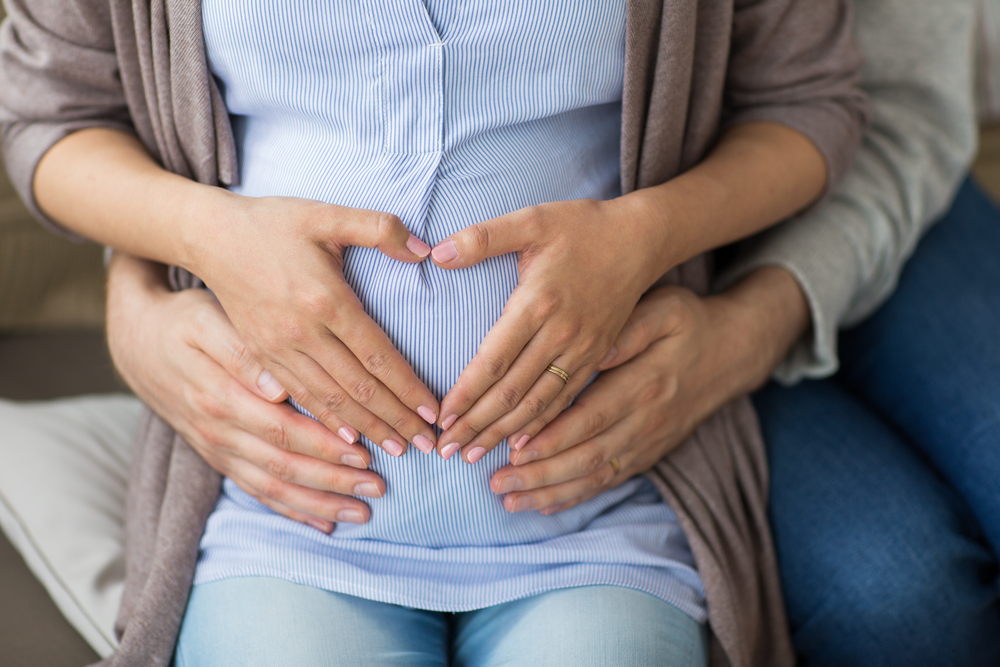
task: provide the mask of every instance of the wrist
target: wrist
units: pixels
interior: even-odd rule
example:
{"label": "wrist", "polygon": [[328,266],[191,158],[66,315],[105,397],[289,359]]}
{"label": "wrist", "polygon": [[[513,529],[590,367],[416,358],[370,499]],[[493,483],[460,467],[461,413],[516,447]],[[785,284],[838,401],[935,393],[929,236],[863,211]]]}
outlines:
{"label": "wrist", "polygon": [[183,196],[179,198],[178,240],[175,264],[204,279],[210,272],[210,260],[218,251],[220,244],[231,243],[238,218],[244,213],[248,204],[247,198],[236,195],[222,188],[193,183],[194,188],[186,190]]}
{"label": "wrist", "polygon": [[730,367],[733,371],[733,396],[749,393],[763,385],[798,340],[809,331],[811,322],[808,302],[799,284],[791,273],[778,266],[767,266],[756,270],[725,292],[708,298],[705,305],[710,309],[714,329],[723,337],[719,348],[728,351]]}
{"label": "wrist", "polygon": [[625,230],[632,236],[634,246],[638,251],[630,261],[638,260],[635,268],[645,287],[650,287],[665,274],[685,259],[674,238],[672,220],[675,211],[666,200],[668,196],[663,191],[663,186],[637,190],[609,202],[614,206],[613,220],[619,221],[619,228]]}

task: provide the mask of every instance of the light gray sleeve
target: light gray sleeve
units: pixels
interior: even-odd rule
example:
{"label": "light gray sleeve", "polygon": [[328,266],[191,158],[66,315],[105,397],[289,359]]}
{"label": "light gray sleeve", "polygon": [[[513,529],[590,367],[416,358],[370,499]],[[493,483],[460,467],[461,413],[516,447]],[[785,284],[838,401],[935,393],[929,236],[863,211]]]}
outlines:
{"label": "light gray sleeve", "polygon": [[850,169],[825,203],[746,241],[735,262],[720,277],[716,286],[722,290],[761,266],[778,265],[793,273],[803,289],[812,313],[812,331],[794,347],[774,372],[774,378],[789,385],[805,377],[824,377],[837,370],[837,328],[860,321],[876,309],[894,290],[900,271],[922,235],[948,207],[976,152],[977,130],[974,97],[974,41],[978,0],[856,0],[856,37],[865,55],[861,84],[872,100],[872,123]]}

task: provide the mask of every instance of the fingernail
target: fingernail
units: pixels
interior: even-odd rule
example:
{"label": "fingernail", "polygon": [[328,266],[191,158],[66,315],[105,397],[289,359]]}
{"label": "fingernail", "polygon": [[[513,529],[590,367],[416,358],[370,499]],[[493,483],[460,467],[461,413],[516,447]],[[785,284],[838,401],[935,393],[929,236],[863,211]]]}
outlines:
{"label": "fingernail", "polygon": [[259,375],[257,382],[258,386],[264,394],[271,400],[275,400],[284,392],[284,388],[278,382],[269,371],[265,370]]}
{"label": "fingernail", "polygon": [[[361,483],[355,486],[353,490],[355,495],[373,498],[381,498],[382,495],[376,484],[369,482],[365,483]],[[353,512],[357,510],[349,510]]]}
{"label": "fingernail", "polygon": [[527,443],[531,437],[529,435],[525,434],[514,444],[514,449],[519,452]]}
{"label": "fingernail", "polygon": [[413,444],[421,451],[426,454],[430,454],[434,450],[435,446],[433,442],[425,436],[421,434],[413,436]]}
{"label": "fingernail", "polygon": [[601,363],[601,367],[605,366],[610,363],[614,360],[618,353],[617,348],[613,345],[605,358]]}
{"label": "fingernail", "polygon": [[458,252],[456,244],[452,240],[448,240],[435,247],[431,253],[434,260],[440,263],[446,263],[458,257]]}
{"label": "fingernail", "polygon": [[516,476],[509,475],[503,477],[498,484],[496,492],[502,494],[511,492],[522,488],[522,481]]}
{"label": "fingernail", "polygon": [[534,460],[538,457],[538,452],[529,450],[530,451],[518,452],[517,453],[513,462],[513,465],[522,465],[530,462]]}
{"label": "fingernail", "polygon": [[345,509],[337,512],[337,520],[341,522],[354,523],[359,524],[364,522],[363,514],[359,511],[354,509]]}
{"label": "fingernail", "polygon": [[535,500],[529,495],[523,495],[514,499],[513,504],[512,511],[516,512],[531,509],[535,506]]}
{"label": "fingernail", "polygon": [[411,234],[406,243],[406,247],[414,254],[421,258],[425,258],[430,254],[431,250],[429,246],[416,236]]}
{"label": "fingernail", "polygon": [[363,458],[357,455],[351,454],[346,454],[341,457],[341,462],[345,465],[360,469],[367,469],[367,466]]}
{"label": "fingernail", "polygon": [[470,464],[476,463],[479,460],[486,454],[486,450],[481,447],[476,447],[468,452],[467,458]]}
{"label": "fingernail", "polygon": [[427,422],[432,425],[436,422],[437,416],[435,412],[429,408],[425,406],[421,406],[417,408],[417,412],[421,418]]}
{"label": "fingernail", "polygon": [[446,460],[450,459],[460,447],[460,443],[454,442],[447,445],[441,449],[441,456]]}
{"label": "fingernail", "polygon": [[385,450],[393,456],[400,456],[403,454],[404,450],[403,446],[398,442],[392,439],[387,439],[382,444],[383,449]]}
{"label": "fingernail", "polygon": [[338,430],[338,434],[343,440],[349,444],[353,444],[357,439],[357,433],[351,429],[347,427],[342,427]]}
{"label": "fingernail", "polygon": [[458,418],[458,415],[452,414],[445,419],[441,424],[442,428],[446,430],[450,428],[455,422]]}
{"label": "fingernail", "polygon": [[330,534],[333,529],[333,525],[316,519],[306,519],[305,523],[311,527],[317,530],[326,534]]}

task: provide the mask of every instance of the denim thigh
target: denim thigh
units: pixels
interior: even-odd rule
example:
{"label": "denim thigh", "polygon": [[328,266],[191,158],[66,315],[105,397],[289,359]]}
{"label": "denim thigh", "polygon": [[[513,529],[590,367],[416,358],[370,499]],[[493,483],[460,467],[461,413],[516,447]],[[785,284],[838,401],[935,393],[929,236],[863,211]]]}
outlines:
{"label": "denim thigh", "polygon": [[952,207],[919,244],[892,298],[866,322],[841,336],[842,370],[837,379],[901,432],[924,453],[973,511],[995,553],[1000,553],[1000,210],[969,180],[962,187]]}
{"label": "denim thigh", "polygon": [[615,586],[586,586],[552,591],[528,598],[458,615],[453,646],[453,667],[490,667],[532,665],[551,667],[703,667],[708,664],[708,629],[665,601],[643,592]]}
{"label": "denim thigh", "polygon": [[702,667],[707,664],[708,630],[672,605],[645,593],[620,587],[598,586],[558,590],[480,610],[455,614],[426,611],[371,601],[266,577],[244,577],[194,586],[179,636],[175,659],[176,667],[276,666],[280,665],[345,667],[352,666],[489,666],[538,664],[575,667],[626,666]]}
{"label": "denim thigh", "polygon": [[281,667],[355,667],[359,666],[448,667],[449,618],[447,614],[419,610],[362,599],[268,577],[242,577],[201,584],[193,587],[179,635],[175,658],[175,667]]}
{"label": "denim thigh", "polygon": [[858,399],[831,380],[805,382],[788,389],[772,384],[754,396],[769,454],[771,481],[769,510],[795,647],[803,665],[887,666],[1000,665],[1000,606],[997,601],[997,564],[966,505],[908,440]]}

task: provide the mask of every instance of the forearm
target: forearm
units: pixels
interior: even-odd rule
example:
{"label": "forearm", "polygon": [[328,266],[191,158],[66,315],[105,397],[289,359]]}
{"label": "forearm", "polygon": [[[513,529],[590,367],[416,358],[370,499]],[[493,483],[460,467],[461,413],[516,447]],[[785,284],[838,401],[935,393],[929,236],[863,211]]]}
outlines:
{"label": "forearm", "polygon": [[194,239],[206,237],[215,223],[223,223],[230,217],[227,213],[239,198],[222,189],[203,185],[171,173],[158,166],[134,136],[113,129],[95,128],[74,133],[57,143],[43,157],[35,173],[34,184],[35,198],[44,213],[65,227],[98,242],[137,256],[194,270],[200,247],[207,245]]}
{"label": "forearm", "polygon": [[705,251],[722,246],[766,228],[808,206],[822,194],[827,178],[826,164],[818,149],[803,135],[786,127],[772,123],[753,122],[738,126],[729,131],[705,160],[685,173],[661,185],[635,191],[620,199],[628,214],[646,227],[655,239],[650,247],[658,263],[655,270],[663,272]]}

